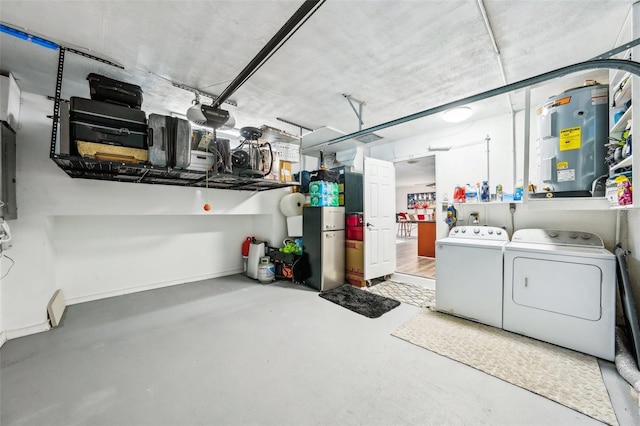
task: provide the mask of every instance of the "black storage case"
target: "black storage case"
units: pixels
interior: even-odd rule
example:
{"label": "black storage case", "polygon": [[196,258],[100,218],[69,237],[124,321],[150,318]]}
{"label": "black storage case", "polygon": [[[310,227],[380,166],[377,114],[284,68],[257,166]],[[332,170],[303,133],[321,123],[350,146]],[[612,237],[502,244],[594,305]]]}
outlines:
{"label": "black storage case", "polygon": [[94,73],[90,73],[87,77],[90,87],[90,96],[92,100],[100,101],[117,104],[137,109],[141,109],[143,97],[141,87],[136,85],[124,82]]}
{"label": "black storage case", "polygon": [[330,169],[339,173],[339,178],[338,182],[344,185],[342,193],[344,198],[345,213],[355,213],[364,211],[363,190],[363,174],[349,171],[349,169],[343,166]]}
{"label": "black storage case", "polygon": [[[113,104],[76,97],[70,97],[70,132],[72,141],[82,141],[142,149],[147,149],[147,128],[146,113],[143,111]],[[75,143],[71,143],[72,149],[75,150]],[[77,151],[72,153],[77,154]]]}
{"label": "black storage case", "polygon": [[188,121],[184,119],[152,113],[149,115],[148,124],[148,130],[149,162],[153,165],[165,167],[166,166],[178,168],[188,168],[191,160],[191,127]]}

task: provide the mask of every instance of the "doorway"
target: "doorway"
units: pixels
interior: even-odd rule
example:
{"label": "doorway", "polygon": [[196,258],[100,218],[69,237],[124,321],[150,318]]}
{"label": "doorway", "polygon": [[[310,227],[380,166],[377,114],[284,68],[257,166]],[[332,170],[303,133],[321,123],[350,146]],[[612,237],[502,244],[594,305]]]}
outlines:
{"label": "doorway", "polygon": [[435,267],[435,254],[431,247],[435,247],[436,190],[435,173],[435,154],[423,157],[411,159],[395,163],[396,179],[396,214],[397,222],[396,245],[396,272],[417,277],[434,279],[436,274]]}

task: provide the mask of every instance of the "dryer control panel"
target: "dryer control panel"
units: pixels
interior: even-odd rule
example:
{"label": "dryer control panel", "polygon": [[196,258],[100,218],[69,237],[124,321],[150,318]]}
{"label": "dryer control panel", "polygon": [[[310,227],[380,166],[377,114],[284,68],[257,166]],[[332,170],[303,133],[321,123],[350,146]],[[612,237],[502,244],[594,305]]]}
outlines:
{"label": "dryer control panel", "polygon": [[457,226],[450,230],[449,237],[454,238],[477,239],[486,240],[509,241],[509,237],[507,231],[499,227],[483,226]]}
{"label": "dryer control panel", "polygon": [[572,246],[579,246],[597,248],[605,248],[602,239],[597,235],[589,232],[561,230],[529,229],[522,229],[517,231],[513,234],[512,241],[516,242]]}

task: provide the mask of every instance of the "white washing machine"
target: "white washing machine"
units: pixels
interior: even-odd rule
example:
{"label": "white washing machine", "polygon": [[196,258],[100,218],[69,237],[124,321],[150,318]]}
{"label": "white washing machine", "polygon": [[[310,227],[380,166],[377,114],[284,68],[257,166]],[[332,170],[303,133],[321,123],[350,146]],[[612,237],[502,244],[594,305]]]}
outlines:
{"label": "white washing machine", "polygon": [[507,330],[612,361],[614,360],[615,346],[616,261],[614,255],[604,248],[602,239],[597,235],[585,232],[533,229],[523,229],[515,232],[510,243],[504,249],[504,289],[503,328]]}
{"label": "white washing machine", "polygon": [[502,327],[503,267],[503,249],[509,241],[508,233],[501,228],[484,226],[462,226],[451,229],[448,237],[436,241],[436,309],[440,311],[458,316],[496,327]]}

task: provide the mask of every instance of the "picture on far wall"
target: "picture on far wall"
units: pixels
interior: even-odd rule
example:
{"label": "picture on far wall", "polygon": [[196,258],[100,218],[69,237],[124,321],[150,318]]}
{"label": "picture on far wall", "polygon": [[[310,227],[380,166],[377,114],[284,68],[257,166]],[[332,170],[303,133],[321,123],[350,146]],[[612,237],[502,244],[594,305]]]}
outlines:
{"label": "picture on far wall", "polygon": [[435,201],[436,197],[435,192],[429,192],[427,193],[411,193],[407,194],[407,209],[423,209],[430,208]]}

